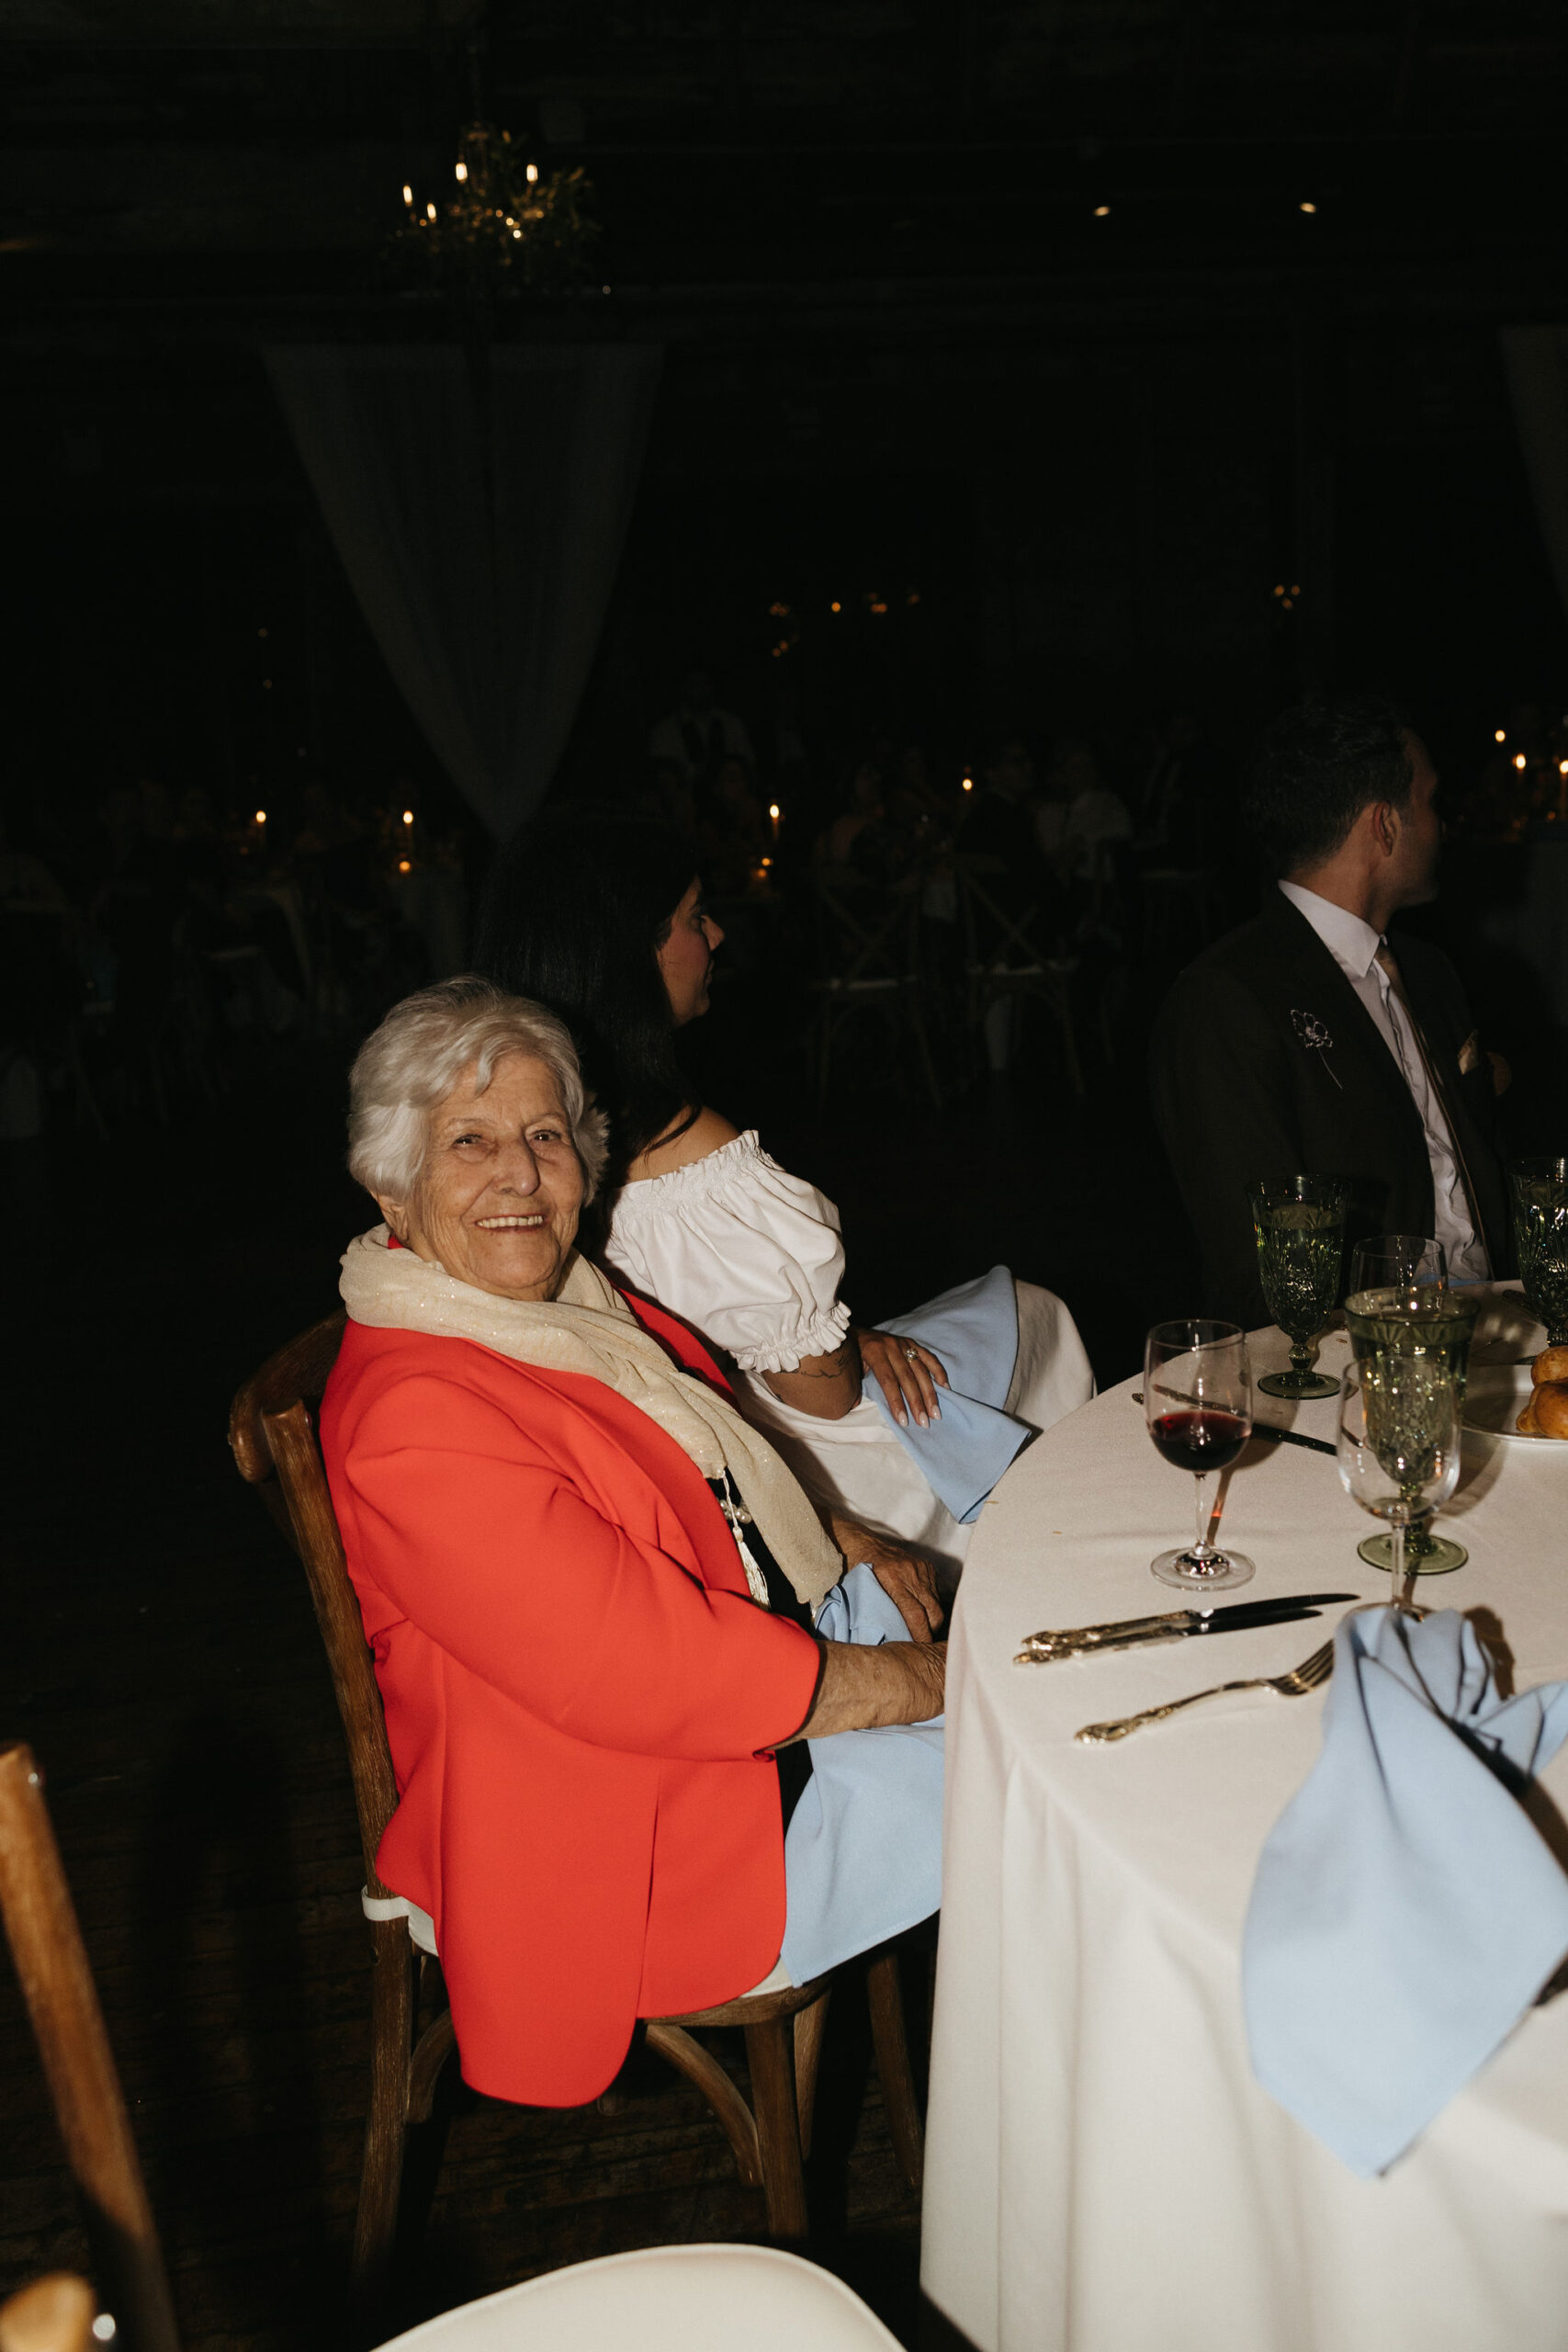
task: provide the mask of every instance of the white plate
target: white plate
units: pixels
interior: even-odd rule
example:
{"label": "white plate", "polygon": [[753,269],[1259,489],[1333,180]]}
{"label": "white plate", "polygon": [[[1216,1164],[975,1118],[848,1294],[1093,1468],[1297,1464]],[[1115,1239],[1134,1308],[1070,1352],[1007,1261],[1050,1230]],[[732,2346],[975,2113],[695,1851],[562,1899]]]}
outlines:
{"label": "white plate", "polygon": [[1492,1441],[1505,1440],[1516,1445],[1554,1448],[1568,1457],[1568,1441],[1556,1440],[1533,1432],[1520,1432],[1515,1425],[1532,1386],[1529,1363],[1508,1365],[1472,1365],[1468,1379],[1463,1421],[1465,1430]]}

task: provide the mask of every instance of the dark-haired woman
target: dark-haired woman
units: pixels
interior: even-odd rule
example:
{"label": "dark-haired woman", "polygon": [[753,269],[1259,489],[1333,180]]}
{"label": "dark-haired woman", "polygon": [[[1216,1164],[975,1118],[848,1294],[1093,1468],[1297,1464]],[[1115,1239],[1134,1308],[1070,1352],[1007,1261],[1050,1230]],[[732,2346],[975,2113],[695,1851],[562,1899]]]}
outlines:
{"label": "dark-haired woman", "polygon": [[[677,1314],[736,1363],[738,1398],[825,1508],[849,1557],[868,1557],[918,1635],[941,1610],[908,1560],[908,1545],[954,1575],[985,1490],[971,1492],[976,1464],[993,1463],[1092,1395],[1092,1374],[1070,1314],[1055,1295],[996,1271],[929,1326],[916,1313],[896,1333],[856,1329],[840,1292],[845,1262],[837,1208],[814,1186],[787,1171],[714,1107],[694,1102],[675,1051],[675,1030],[707,1011],[711,962],[724,934],[705,910],[689,845],[661,828],[604,813],[545,819],[513,842],[493,878],[479,943],[482,967],[505,986],[552,1006],[573,1030],[588,1080],[612,1123],[604,1256],[619,1279]],[[952,1331],[961,1367],[928,1340],[938,1329]],[[960,1372],[940,1431],[950,1368]]]}

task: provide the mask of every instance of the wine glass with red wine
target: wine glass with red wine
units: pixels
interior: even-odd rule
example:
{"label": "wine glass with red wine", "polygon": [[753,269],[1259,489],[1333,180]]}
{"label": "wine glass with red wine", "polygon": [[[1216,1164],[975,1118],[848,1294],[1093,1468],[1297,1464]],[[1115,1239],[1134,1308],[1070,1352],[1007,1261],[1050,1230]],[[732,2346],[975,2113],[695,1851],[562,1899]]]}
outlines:
{"label": "wine glass with red wine", "polygon": [[1200,1318],[1185,1318],[1154,1326],[1146,1341],[1144,1393],[1146,1425],[1155,1445],[1166,1461],[1194,1475],[1196,1485],[1196,1539],[1190,1546],[1163,1553],[1150,1564],[1155,1577],[1186,1591],[1205,1593],[1247,1583],[1256,1573],[1252,1560],[1236,1552],[1220,1550],[1208,1542],[1210,1475],[1230,1468],[1244,1450],[1252,1432],[1252,1398],[1245,1335],[1237,1325]]}

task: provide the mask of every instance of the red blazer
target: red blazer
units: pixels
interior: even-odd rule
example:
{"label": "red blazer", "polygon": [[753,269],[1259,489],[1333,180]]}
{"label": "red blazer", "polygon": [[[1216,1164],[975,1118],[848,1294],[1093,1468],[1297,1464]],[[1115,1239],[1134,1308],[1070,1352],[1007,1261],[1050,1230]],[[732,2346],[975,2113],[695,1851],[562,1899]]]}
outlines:
{"label": "red blazer", "polygon": [[[334,1503],[381,1690],[400,1801],[377,1855],[383,1880],[433,1916],[466,2079],[483,2093],[533,2105],[578,2105],[597,2097],[619,2070],[637,2016],[676,2013],[737,1996],[767,1974],[781,1946],[785,1909],[781,1811],[772,1745],[798,1728],[813,1699],[819,1653],[807,1633],[751,1601],[731,1533],[700,1471],[651,1419],[598,1380],[531,1368],[468,1340],[350,1323],[321,1408],[321,1438]],[[716,1369],[682,1326],[642,1302],[633,1311],[680,1363],[722,1386]]]}

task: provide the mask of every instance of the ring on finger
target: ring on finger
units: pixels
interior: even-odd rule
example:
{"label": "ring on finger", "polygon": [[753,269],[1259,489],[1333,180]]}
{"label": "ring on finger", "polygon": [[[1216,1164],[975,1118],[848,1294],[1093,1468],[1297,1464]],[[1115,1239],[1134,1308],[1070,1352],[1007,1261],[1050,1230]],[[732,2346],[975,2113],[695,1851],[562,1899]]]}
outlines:
{"label": "ring on finger", "polygon": [[906,1344],[903,1351],[907,1360],[912,1363],[917,1363],[919,1359],[920,1351],[918,1346]]}

